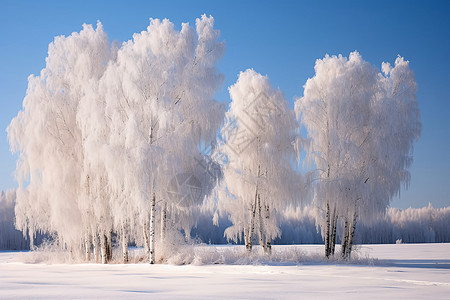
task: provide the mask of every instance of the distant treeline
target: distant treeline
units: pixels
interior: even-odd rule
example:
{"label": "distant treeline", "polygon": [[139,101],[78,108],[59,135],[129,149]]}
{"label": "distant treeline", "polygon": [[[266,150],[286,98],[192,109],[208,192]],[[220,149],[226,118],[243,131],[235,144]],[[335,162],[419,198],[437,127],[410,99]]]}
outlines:
{"label": "distant treeline", "polygon": [[357,232],[357,239],[359,243],[367,244],[370,243],[394,243],[400,241],[404,243],[435,243],[450,242],[450,207],[436,209],[430,203],[429,206],[417,209],[411,208],[404,210],[392,208],[388,209],[386,215],[372,224],[359,224],[359,228]]}
{"label": "distant treeline", "polygon": [[[399,242],[406,243],[435,243],[450,242],[450,207],[442,208],[434,208],[430,203],[428,207],[418,208],[409,208],[404,210],[395,208],[389,208],[384,216],[371,222],[370,224],[358,223],[355,238],[357,244],[377,244],[382,243],[386,244]],[[280,228],[282,232],[282,236],[274,241],[274,244],[320,244],[324,243],[320,230],[316,228],[316,223],[313,212],[309,209],[305,209],[301,212],[290,212],[285,214],[281,219]],[[204,215],[199,219],[197,228],[191,233],[205,243],[218,244],[228,243],[226,239],[223,235],[224,230],[232,223],[223,217],[219,222],[219,227],[213,226],[211,220],[210,216]],[[341,243],[341,228],[337,229],[337,242]]]}
{"label": "distant treeline", "polygon": [[8,190],[6,193],[2,191],[0,195],[0,250],[20,250],[29,248],[29,241],[25,238],[21,231],[16,230],[14,224],[15,215],[14,211],[15,203],[15,190]]}
{"label": "distant treeline", "polygon": [[[0,250],[28,250],[30,247],[30,243],[27,235],[23,233],[15,228],[15,199],[16,197],[15,190],[9,190],[5,192],[3,191],[0,192]],[[44,236],[38,233],[35,242],[38,244],[42,243]]]}

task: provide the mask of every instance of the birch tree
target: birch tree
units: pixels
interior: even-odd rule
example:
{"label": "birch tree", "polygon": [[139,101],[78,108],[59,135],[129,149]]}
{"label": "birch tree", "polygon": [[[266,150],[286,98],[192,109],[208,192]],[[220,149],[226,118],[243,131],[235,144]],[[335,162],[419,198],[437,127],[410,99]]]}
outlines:
{"label": "birch tree", "polygon": [[83,25],[83,30],[68,37],[58,37],[50,44],[45,67],[38,76],[31,75],[28,79],[28,88],[21,111],[11,122],[7,130],[12,151],[19,154],[16,172],[16,176],[19,183],[16,211],[17,227],[23,231],[29,233],[31,244],[34,232],[38,231],[56,233],[60,244],[75,251],[83,243],[81,238],[86,232],[86,210],[80,204],[80,195],[84,192],[82,179],[83,167],[82,134],[75,118],[81,98],[86,97],[87,85],[98,81],[105,67],[109,42],[100,22],[95,31],[91,25]]}
{"label": "birch tree", "polygon": [[[407,168],[410,167],[413,142],[420,136],[420,127],[419,114],[415,97],[415,81],[407,63],[399,57],[396,62],[397,69],[393,78],[383,76],[376,68],[365,62],[357,52],[352,52],[348,59],[341,56],[327,56],[323,59],[316,61],[315,76],[307,81],[304,88],[304,96],[296,101],[296,112],[307,132],[308,138],[304,144],[307,151],[308,159],[313,162],[316,168],[316,180],[314,202],[324,212],[319,218],[325,242],[325,253],[327,257],[334,254],[337,224],[340,215],[343,223],[342,246],[342,256],[346,258],[350,257],[357,220],[361,217],[369,220],[379,213],[384,212],[393,196],[399,192],[402,183],[408,181]],[[387,73],[391,72],[390,66],[383,63],[383,68]],[[394,88],[402,89],[401,93]]]}
{"label": "birch tree", "polygon": [[297,174],[293,171],[291,161],[295,154],[294,143],[296,128],[296,123],[293,111],[289,110],[288,105],[283,96],[282,92],[272,87],[267,76],[262,76],[251,69],[240,73],[238,80],[229,90],[232,101],[229,110],[226,115],[226,124],[222,130],[223,140],[221,150],[225,155],[223,190],[226,195],[220,204],[223,210],[230,214],[230,219],[233,225],[225,230],[226,237],[235,241],[244,240],[247,251],[251,252],[254,238],[258,234],[259,243],[266,253],[270,253],[272,240],[281,234],[280,230],[277,224],[277,212],[296,197],[296,180]]}
{"label": "birch tree", "polygon": [[110,144],[125,165],[119,169],[114,165],[115,159],[111,161],[111,171],[116,179],[115,187],[131,197],[133,204],[128,206],[139,217],[139,221],[142,225],[143,241],[151,263],[155,263],[156,221],[157,208],[159,205],[163,217],[162,230],[164,230],[166,209],[175,205],[166,193],[170,180],[179,173],[185,172],[199,152],[198,144],[213,142],[224,110],[212,98],[223,80],[223,76],[217,71],[215,66],[223,54],[224,44],[218,41],[219,32],[213,29],[213,17],[202,16],[196,23],[196,33],[188,24],[184,23],[180,32],[176,31],[173,24],[168,20],[151,20],[148,30],[136,35],[119,49],[116,61],[110,64],[104,78],[106,93],[106,113],[112,121]]}

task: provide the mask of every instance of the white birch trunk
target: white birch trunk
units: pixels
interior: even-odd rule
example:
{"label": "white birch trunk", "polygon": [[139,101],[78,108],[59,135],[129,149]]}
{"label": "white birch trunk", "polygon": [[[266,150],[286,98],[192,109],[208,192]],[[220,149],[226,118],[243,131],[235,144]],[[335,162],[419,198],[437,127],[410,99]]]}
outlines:
{"label": "white birch trunk", "polygon": [[30,243],[30,249],[31,251],[35,250],[34,240],[34,236],[35,234],[34,230],[29,228],[28,230],[28,234]]}
{"label": "white birch trunk", "polygon": [[106,233],[101,233],[100,236],[101,250],[102,264],[107,264],[108,260],[107,259],[107,238],[105,234]]}
{"label": "white birch trunk", "polygon": [[353,240],[355,232],[357,220],[357,216],[356,211],[353,215],[353,217],[351,225],[349,229],[349,235],[347,249],[347,253],[346,258],[349,259],[350,259],[353,244]]}
{"label": "white birch trunk", "polygon": [[252,249],[253,237],[254,230],[255,224],[256,213],[258,196],[258,181],[260,174],[260,165],[258,165],[258,169],[256,186],[255,191],[255,196],[252,206],[251,204],[250,219],[250,223],[248,237],[246,243],[246,247],[247,253],[250,253]]}
{"label": "white birch trunk", "polygon": [[326,221],[325,240],[325,256],[328,258],[330,255],[330,215],[330,208],[329,203],[327,200],[326,207]]}
{"label": "white birch trunk", "polygon": [[144,245],[147,260],[148,259],[150,258],[150,241],[149,243],[150,236],[149,227],[149,223],[150,222],[146,221],[143,226]]}
{"label": "white birch trunk", "polygon": [[259,237],[259,241],[261,248],[264,253],[266,253],[266,250],[264,240],[264,233],[263,222],[262,209],[261,204],[260,195],[258,195],[258,199],[257,203],[258,207],[259,225],[258,231]]}
{"label": "white birch trunk", "polygon": [[[331,253],[331,216],[330,205],[329,201],[328,192],[326,192],[326,224],[325,245],[325,255],[328,259]],[[326,138],[328,142],[327,145],[327,149],[326,156],[327,160],[330,156],[331,148],[330,136],[329,121],[327,118],[326,125]],[[329,163],[328,162],[327,169],[327,173],[326,178],[327,184],[329,180],[331,175],[331,168]]]}
{"label": "white birch trunk", "polygon": [[99,246],[98,237],[97,233],[93,232],[92,240],[93,244],[93,247],[95,259],[95,263],[99,263]]}
{"label": "white birch trunk", "polygon": [[107,260],[108,262],[112,260],[112,232],[113,231],[109,230],[107,235],[106,236],[107,254]]}
{"label": "white birch trunk", "polygon": [[167,207],[166,203],[164,203],[161,209],[161,241],[163,244],[165,237],[166,231],[166,227],[167,211]]}
{"label": "white birch trunk", "polygon": [[247,249],[249,234],[250,230],[248,226],[246,225],[244,225],[244,240],[246,249]]}
{"label": "white birch trunk", "polygon": [[[150,212],[150,224],[149,245],[149,260],[150,264],[154,264],[155,262],[155,232],[156,203],[156,195],[154,190],[153,190],[153,194],[151,199]],[[149,145],[153,144],[153,140],[155,131],[156,123],[151,122],[151,123],[149,135]],[[153,179],[153,189],[156,189],[155,188],[155,179]]]}
{"label": "white birch trunk", "polygon": [[349,222],[347,218],[345,222],[344,233],[344,237],[342,245],[342,257],[346,259],[349,259],[351,254],[353,244],[353,240],[355,232],[357,220],[357,212],[353,213],[351,222]]}
{"label": "white birch trunk", "polygon": [[348,219],[347,217],[345,218],[343,235],[342,244],[342,248],[341,253],[342,251],[342,257],[345,258],[346,258],[347,254],[347,250],[349,238],[349,228]]}
{"label": "white birch trunk", "polygon": [[249,230],[246,247],[247,252],[250,253],[252,250],[253,240],[254,226],[255,228],[256,203],[257,194],[256,192],[255,199],[255,200],[251,207],[250,218],[250,223]]}
{"label": "white birch trunk", "polygon": [[336,206],[334,206],[333,215],[331,221],[331,227],[330,231],[331,231],[330,250],[330,255],[334,255],[335,253],[336,238],[337,222],[338,217],[337,212]]}
{"label": "white birch trunk", "polygon": [[155,262],[155,225],[156,205],[156,196],[154,192],[153,194],[151,204],[150,224],[150,237],[149,241],[150,253],[150,264],[154,264]]}
{"label": "white birch trunk", "polygon": [[126,263],[128,262],[128,237],[125,224],[124,226],[123,224],[122,229],[122,250],[123,262]]}
{"label": "white birch trunk", "polygon": [[91,237],[88,232],[87,234],[86,232],[85,237],[85,242],[84,240],[85,248],[85,259],[88,263],[91,259]]}
{"label": "white birch trunk", "polygon": [[[266,249],[266,254],[271,254],[271,239],[272,241],[271,235],[269,235],[266,231],[266,244],[265,251]],[[269,205],[265,205],[265,217],[266,223],[268,223],[270,216],[270,209]]]}

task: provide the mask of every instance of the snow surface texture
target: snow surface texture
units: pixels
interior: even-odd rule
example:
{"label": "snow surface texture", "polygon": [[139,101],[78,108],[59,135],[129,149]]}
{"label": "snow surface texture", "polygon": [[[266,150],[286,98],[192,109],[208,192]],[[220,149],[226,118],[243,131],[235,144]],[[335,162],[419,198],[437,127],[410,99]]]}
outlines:
{"label": "snow surface texture", "polygon": [[[111,264],[107,265],[93,264],[28,264],[16,261],[24,257],[24,253],[12,252],[0,252],[0,298],[71,298],[146,298],[169,299],[177,298],[196,299],[250,299],[254,298],[279,299],[299,299],[299,297],[310,299],[381,299],[448,299],[450,292],[450,244],[399,244],[397,245],[367,245],[358,247],[357,253],[360,258],[350,263],[333,262],[327,263],[319,258],[323,252],[323,245],[281,246],[274,246],[274,252],[295,253],[304,253],[297,263],[265,263],[261,261],[248,264],[224,264],[175,266],[168,264]],[[232,251],[245,252],[242,246],[206,247],[213,250],[199,250],[223,252]]]}

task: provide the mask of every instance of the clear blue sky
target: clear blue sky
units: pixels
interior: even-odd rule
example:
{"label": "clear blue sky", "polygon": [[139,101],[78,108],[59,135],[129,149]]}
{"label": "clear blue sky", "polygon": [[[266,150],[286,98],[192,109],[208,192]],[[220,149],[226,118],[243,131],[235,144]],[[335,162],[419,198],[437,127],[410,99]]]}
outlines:
{"label": "clear blue sky", "polygon": [[281,89],[293,106],[294,97],[302,95],[302,86],[309,77],[313,76],[315,60],[327,54],[342,54],[346,56],[352,51],[358,50],[365,59],[380,68],[382,60],[393,63],[398,53],[410,61],[418,83],[418,99],[422,117],[423,129],[421,138],[415,147],[414,163],[411,169],[412,178],[410,188],[393,201],[392,206],[401,208],[426,206],[430,201],[435,207],[450,206],[450,68],[450,1],[317,1],[294,2],[266,1],[243,2],[239,1],[195,1],[86,1],[9,1],[1,0],[0,8],[0,191],[16,186],[12,175],[15,168],[15,159],[10,153],[5,130],[10,121],[20,110],[27,86],[27,77],[31,74],[38,74],[44,66],[49,43],[58,35],[68,35],[75,31],[80,31],[83,23],[95,24],[97,20],[101,21],[111,40],[125,41],[131,38],[133,33],[145,30],[150,18],[168,18],[179,28],[182,21],[194,24],[196,18],[204,13],[213,15],[227,46],[226,55],[219,66],[227,78],[222,90],[217,96],[218,100],[228,102],[229,98],[226,87],[235,82],[240,71],[250,68],[269,76],[273,84]]}

